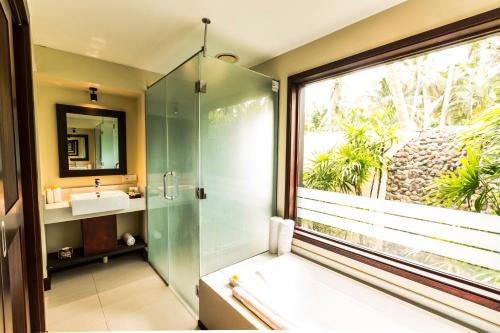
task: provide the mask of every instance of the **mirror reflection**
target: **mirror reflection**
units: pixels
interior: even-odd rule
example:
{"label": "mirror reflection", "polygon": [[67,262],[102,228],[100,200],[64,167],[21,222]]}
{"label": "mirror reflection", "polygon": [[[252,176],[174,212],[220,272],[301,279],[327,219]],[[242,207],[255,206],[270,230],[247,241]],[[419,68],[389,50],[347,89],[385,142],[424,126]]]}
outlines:
{"label": "mirror reflection", "polygon": [[116,169],[120,168],[119,161],[118,118],[110,117],[80,114],[66,113],[67,141],[67,151],[68,165],[70,170],[107,169]]}

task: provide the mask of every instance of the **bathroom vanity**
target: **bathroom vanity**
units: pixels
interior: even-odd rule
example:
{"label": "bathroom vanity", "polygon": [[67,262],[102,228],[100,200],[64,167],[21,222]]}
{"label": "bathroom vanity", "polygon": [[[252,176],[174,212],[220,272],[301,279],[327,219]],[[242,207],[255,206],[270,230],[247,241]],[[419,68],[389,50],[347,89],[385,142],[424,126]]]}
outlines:
{"label": "bathroom vanity", "polygon": [[[142,215],[146,208],[145,197],[129,199],[127,193],[129,186],[134,184],[125,184],[121,185],[102,186],[100,197],[96,199],[95,187],[66,188],[62,190],[63,202],[44,205],[43,216],[45,231],[47,239],[56,239],[58,247],[69,246],[74,247],[72,259],[59,259],[57,250],[52,246],[47,247],[47,278],[44,284],[46,290],[50,289],[51,274],[58,271],[90,262],[102,260],[106,261],[108,257],[133,252],[141,252],[145,251],[146,244],[141,234]],[[136,240],[134,245],[128,246],[120,239],[123,232],[132,232]],[[80,224],[79,228],[74,224]]]}
{"label": "bathroom vanity", "polygon": [[[137,187],[137,175],[128,175],[127,162],[126,112],[122,111],[72,105],[55,104],[57,123],[57,135],[59,179],[52,174],[42,186],[46,188],[48,201],[42,196],[43,207],[42,214],[43,226],[42,230],[45,271],[45,289],[50,289],[51,273],[93,261],[107,262],[108,257],[129,252],[145,251],[146,244],[144,240],[146,233],[144,213],[146,208],[145,198],[128,198],[129,187]],[[73,180],[63,179],[70,177],[87,177],[86,180],[75,181],[76,185],[88,182],[89,186],[57,189],[57,203],[44,203],[53,201],[50,185],[73,184]],[[135,238],[135,244],[128,246],[120,239],[125,232]],[[105,177],[107,182],[116,181],[117,185],[101,186],[100,180]],[[63,254],[63,260],[58,257],[58,250],[68,248]],[[121,182],[116,179],[121,177]]]}

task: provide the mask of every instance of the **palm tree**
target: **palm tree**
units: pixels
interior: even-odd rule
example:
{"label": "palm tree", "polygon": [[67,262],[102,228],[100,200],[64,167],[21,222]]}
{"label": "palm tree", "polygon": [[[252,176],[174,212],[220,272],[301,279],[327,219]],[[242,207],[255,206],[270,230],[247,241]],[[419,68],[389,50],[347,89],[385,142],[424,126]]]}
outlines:
{"label": "palm tree", "polygon": [[333,166],[334,160],[334,155],[333,150],[329,150],[322,153],[317,153],[310,161],[312,166],[304,171],[303,180],[303,186],[307,188],[316,189],[326,191],[335,191],[336,177]]}
{"label": "palm tree", "polygon": [[403,86],[395,68],[395,64],[386,65],[386,73],[387,73],[385,78],[391,93],[401,130],[406,131],[411,131],[414,129],[414,125],[411,120],[406,99],[405,93],[403,89]]}
{"label": "palm tree", "polygon": [[335,150],[331,149],[323,153],[316,154],[311,161],[311,167],[305,170],[303,182],[305,187],[329,191],[337,191],[345,193],[354,193],[362,196],[362,186],[372,177],[372,192],[374,187],[374,178],[379,177],[378,192],[380,192],[381,173],[383,168],[387,165],[388,161],[385,155],[396,140],[395,132],[397,127],[392,111],[378,112],[374,111],[370,116],[365,116],[364,109],[357,109],[350,113],[350,117],[344,118],[341,126],[345,141]]}

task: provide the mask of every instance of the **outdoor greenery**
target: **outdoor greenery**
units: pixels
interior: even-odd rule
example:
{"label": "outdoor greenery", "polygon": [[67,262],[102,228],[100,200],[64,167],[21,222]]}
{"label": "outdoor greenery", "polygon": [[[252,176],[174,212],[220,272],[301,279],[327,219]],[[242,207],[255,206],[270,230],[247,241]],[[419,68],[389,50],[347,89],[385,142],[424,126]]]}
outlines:
{"label": "outdoor greenery", "polygon": [[500,275],[498,271],[474,265],[458,260],[445,257],[428,252],[413,249],[400,244],[384,241],[378,239],[350,231],[337,228],[316,222],[300,218],[299,222],[301,226],[322,234],[328,235],[390,254],[402,257],[446,271],[463,277],[475,279],[487,284],[500,288]]}
{"label": "outdoor greenery", "polygon": [[[334,133],[339,134],[332,141],[330,147],[319,151],[306,146],[309,155],[304,156],[303,186],[315,189],[380,197],[382,174],[391,161],[391,149],[397,143],[402,144],[417,131],[435,127],[462,126],[466,129],[462,138],[468,154],[460,162],[460,166],[436,179],[427,200],[428,204],[473,210],[479,212],[499,212],[498,176],[500,131],[498,127],[500,98],[500,35],[485,39],[339,77],[314,84],[306,88],[305,129],[306,145],[308,133]],[[312,91],[322,89],[328,93],[328,99],[320,98]],[[369,192],[361,190],[370,183]]]}
{"label": "outdoor greenery", "polygon": [[493,107],[482,112],[474,122],[473,126],[462,134],[467,153],[466,157],[460,159],[461,165],[456,171],[450,171],[446,174],[442,174],[429,189],[428,201],[432,204],[447,207],[460,208],[465,203],[469,209],[478,212],[486,211],[491,208],[495,214],[500,215],[500,107]]}
{"label": "outdoor greenery", "polygon": [[[311,162],[311,167],[304,171],[304,187],[330,191],[337,191],[345,193],[353,192],[360,196],[362,187],[372,177],[371,192],[374,188],[375,174],[379,174],[389,161],[385,155],[397,139],[395,135],[396,125],[391,114],[392,110],[388,110],[366,115],[363,109],[355,109],[345,119],[338,117],[344,137],[344,142],[335,149],[331,149],[326,152],[315,155]],[[378,191],[380,191],[380,176],[379,178]]]}
{"label": "outdoor greenery", "polygon": [[[440,147],[446,144],[439,142],[429,156],[418,156],[426,160],[418,162],[436,167],[435,156],[440,156],[445,165],[440,176],[437,171],[429,174],[425,181],[411,184],[419,187],[422,204],[500,215],[500,34],[490,37],[396,62],[366,69],[307,85],[304,94],[304,131],[302,187],[380,198],[386,198],[384,174],[389,174],[389,167],[405,172],[392,158],[405,145],[422,133],[433,133],[434,129],[448,133],[459,133],[449,149],[460,146],[454,157],[441,153]],[[377,250],[399,256],[455,274],[495,286],[500,286],[500,272],[490,268],[444,256],[411,247],[403,243],[395,243],[310,220],[299,218],[299,223],[305,228]],[[405,161],[415,161],[412,148],[405,151]],[[435,240],[446,241],[442,238],[427,236]],[[402,223],[400,231],[406,231]],[[401,178],[406,182],[411,178]]]}

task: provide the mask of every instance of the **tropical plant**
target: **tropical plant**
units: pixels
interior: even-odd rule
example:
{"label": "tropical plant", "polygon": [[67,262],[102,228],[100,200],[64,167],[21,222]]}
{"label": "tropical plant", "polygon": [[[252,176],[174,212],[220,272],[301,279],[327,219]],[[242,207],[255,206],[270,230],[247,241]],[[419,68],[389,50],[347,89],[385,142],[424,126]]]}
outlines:
{"label": "tropical plant", "polygon": [[428,201],[435,205],[447,207],[455,207],[459,208],[465,203],[470,209],[472,206],[471,201],[477,190],[480,185],[479,172],[479,164],[481,151],[479,146],[467,144],[467,153],[466,157],[460,159],[461,166],[455,172],[451,171],[440,175],[429,188],[430,192],[428,196]]}
{"label": "tropical plant", "polygon": [[336,177],[333,166],[334,160],[333,150],[328,150],[327,152],[321,153],[316,154],[310,161],[313,166],[303,171],[304,173],[303,182],[305,187],[315,189],[327,191],[335,191]]}
{"label": "tropical plant", "polygon": [[496,106],[486,109],[476,117],[471,127],[462,133],[461,138],[464,142],[475,140],[480,140],[484,148],[483,156],[485,164],[490,165],[489,168],[493,168],[500,165],[500,106],[496,104]]}
{"label": "tropical plant", "polygon": [[[385,65],[374,67],[316,83],[326,90],[330,90],[329,100],[308,95],[304,123],[305,132],[324,132],[322,136],[312,136],[315,140],[305,140],[305,146],[326,138],[338,139],[337,132],[344,134],[344,140],[328,153],[322,153],[310,158],[312,166],[305,171],[304,185],[318,188],[356,192],[364,178],[364,172],[367,168],[371,177],[370,196],[379,196],[383,171],[390,162],[387,156],[396,139],[396,133],[403,140],[407,140],[417,130],[443,126],[470,125],[471,119],[480,115],[488,116],[484,111],[500,102],[500,36],[492,36],[484,39]],[[500,148],[491,142],[499,142],[500,130],[494,131],[484,128],[482,134],[477,132],[464,139],[465,143],[476,141],[478,146],[470,146],[473,151],[480,149],[480,175],[489,181],[495,179],[496,166],[500,165]],[[349,126],[364,130],[365,142],[361,143],[347,139]],[[491,207],[496,190],[494,186],[487,199],[480,198],[478,205],[484,200],[489,200],[482,208]],[[497,137],[487,140],[484,134],[497,132]],[[347,164],[340,167],[334,159],[343,159]],[[307,154],[317,147],[308,146],[303,150]],[[479,128],[479,123],[486,124],[486,118],[473,125]],[[476,200],[479,191],[469,200]],[[498,114],[489,116],[499,118]]]}
{"label": "tropical plant", "polygon": [[321,107],[316,104],[313,105],[313,110],[311,114],[308,118],[305,123],[305,130],[311,132],[320,132],[326,130],[328,127],[327,120],[328,108],[324,107]]}
{"label": "tropical plant", "polygon": [[373,111],[368,117],[363,109],[356,109],[339,119],[345,142],[335,150],[331,149],[326,152],[316,154],[310,161],[311,167],[305,170],[303,182],[305,187],[329,191],[337,191],[345,193],[355,192],[358,196],[362,194],[362,186],[372,177],[372,192],[374,185],[375,178],[378,174],[380,189],[380,173],[388,162],[386,154],[396,140],[395,132],[396,128],[393,117],[384,112]]}
{"label": "tropical plant", "polygon": [[361,196],[361,186],[368,180],[371,170],[375,164],[372,154],[367,147],[364,129],[349,128],[349,133],[345,136],[354,139],[343,144],[334,152],[332,148],[326,152],[316,154],[310,162],[312,166],[304,171],[304,176],[303,183],[305,187],[310,188],[327,191],[337,191],[345,193],[353,192]]}
{"label": "tropical plant", "polygon": [[378,179],[376,197],[379,198],[382,180],[382,173],[384,169],[390,163],[390,159],[387,157],[387,153],[398,140],[396,133],[398,125],[395,121],[395,113],[394,109],[389,107],[382,112],[377,113],[375,116],[370,118],[371,123],[371,127],[374,133],[370,149],[372,152],[375,165],[374,164],[375,171],[373,175],[370,191],[370,198],[372,195],[376,179]]}
{"label": "tropical plant", "polygon": [[353,192],[357,195],[361,195],[362,186],[369,178],[372,169],[375,165],[372,152],[368,151],[367,146],[363,144],[359,145],[351,143],[348,143],[341,146],[336,153],[333,167],[333,171],[335,175],[335,190],[345,193]]}
{"label": "tropical plant", "polygon": [[472,127],[464,132],[460,138],[466,142],[466,156],[460,159],[460,165],[455,172],[450,171],[446,174],[440,175],[428,189],[430,190],[427,200],[432,205],[459,208],[466,204],[469,209],[478,212],[487,211],[489,207],[498,215],[500,215],[500,107],[497,106],[486,110],[475,120]]}

